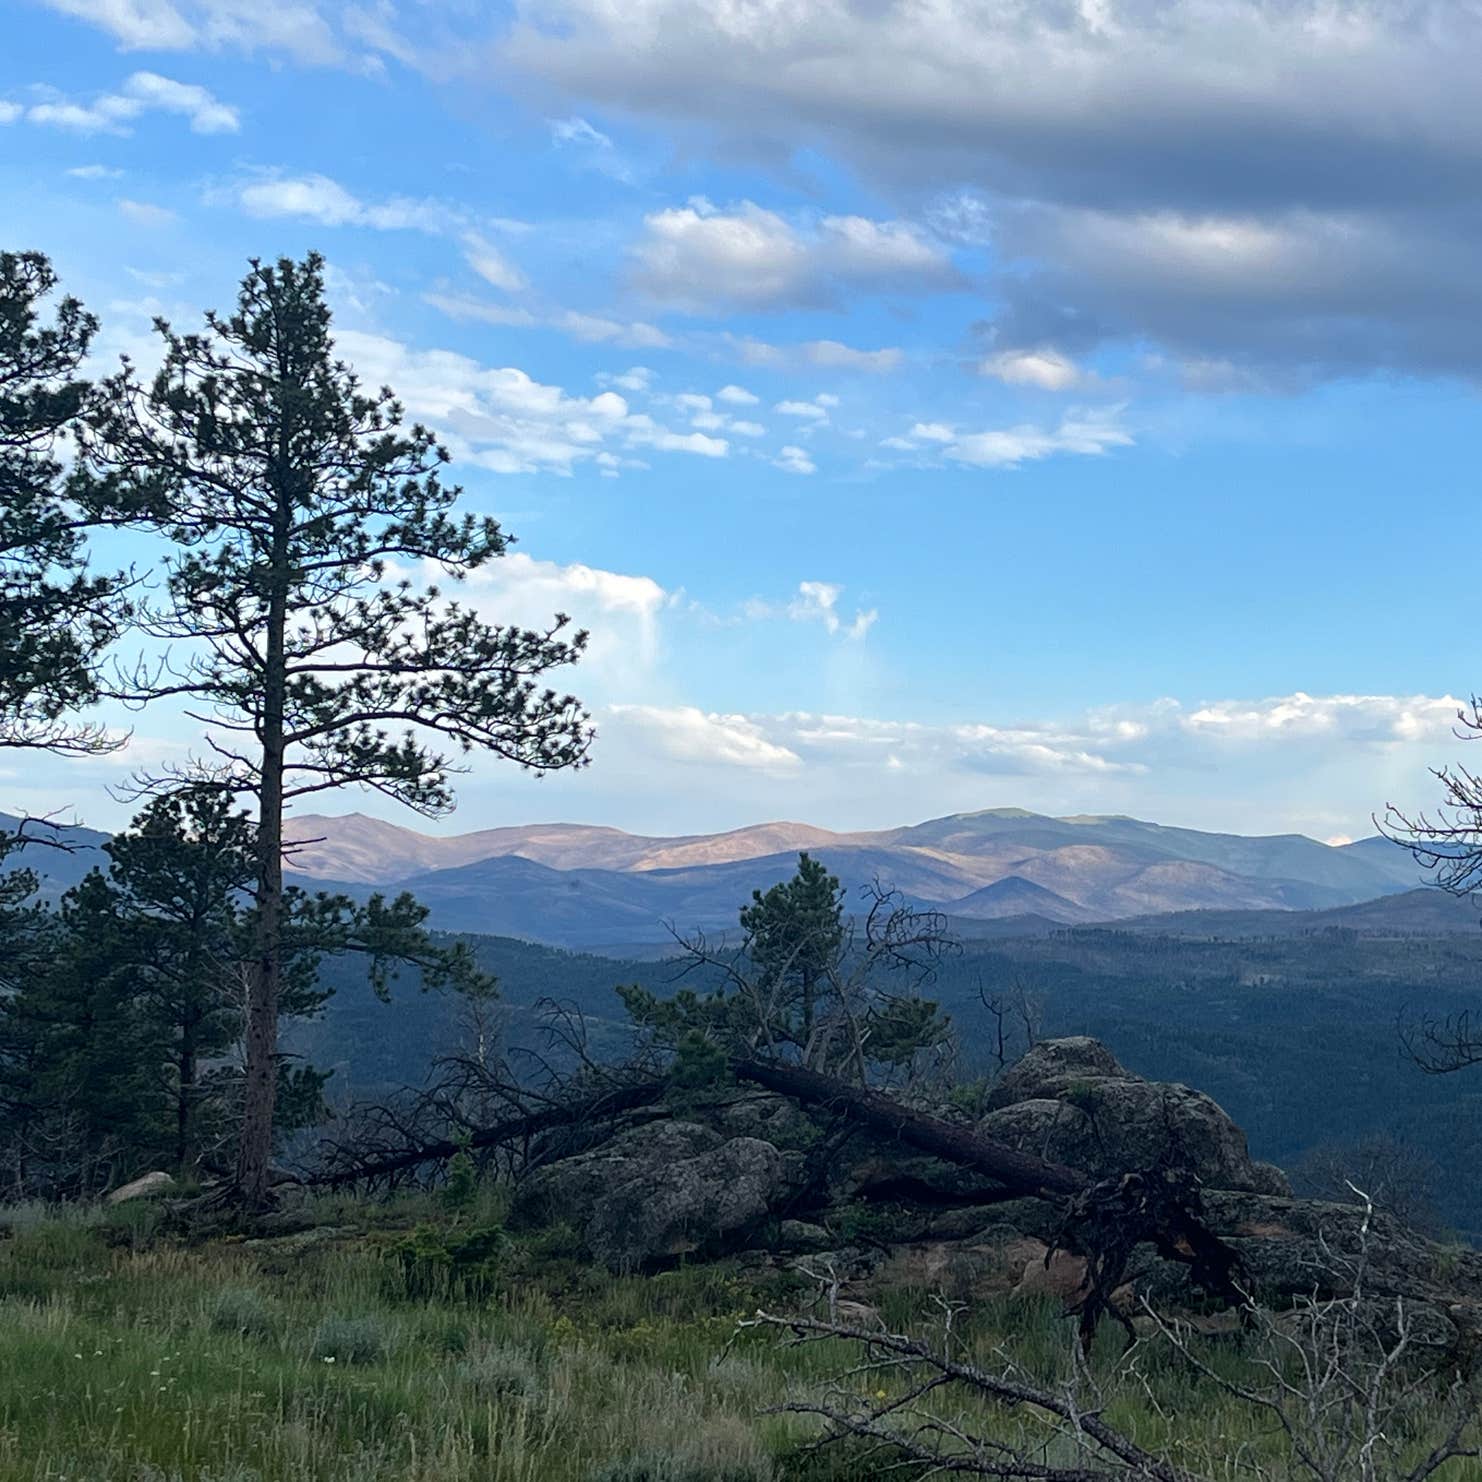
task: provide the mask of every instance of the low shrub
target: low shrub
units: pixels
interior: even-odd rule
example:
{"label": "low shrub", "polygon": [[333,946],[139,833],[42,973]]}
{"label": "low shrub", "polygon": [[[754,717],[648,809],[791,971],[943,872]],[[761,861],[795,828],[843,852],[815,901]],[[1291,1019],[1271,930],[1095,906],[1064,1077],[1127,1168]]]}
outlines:
{"label": "low shrub", "polygon": [[734,1417],[716,1416],[675,1437],[664,1447],[653,1447],[605,1463],[592,1472],[588,1482],[773,1482],[774,1468],[753,1427]]}
{"label": "low shrub", "polygon": [[236,1334],[252,1339],[266,1339],[275,1336],[282,1328],[281,1316],[271,1301],[253,1287],[227,1287],[215,1294],[208,1307],[208,1322],[213,1331]]}
{"label": "low shrub", "polygon": [[321,1322],[315,1334],[311,1352],[313,1357],[322,1361],[359,1365],[375,1364],[385,1358],[391,1346],[384,1323],[373,1317],[330,1317]]}
{"label": "low shrub", "polygon": [[390,1249],[398,1274],[402,1294],[414,1300],[484,1299],[494,1291],[505,1269],[510,1240],[501,1226],[488,1224],[444,1227],[424,1223],[392,1243]]}
{"label": "low shrub", "polygon": [[523,1349],[508,1345],[489,1345],[466,1356],[455,1366],[454,1375],[457,1382],[485,1397],[533,1398],[542,1388],[542,1371],[533,1356]]}

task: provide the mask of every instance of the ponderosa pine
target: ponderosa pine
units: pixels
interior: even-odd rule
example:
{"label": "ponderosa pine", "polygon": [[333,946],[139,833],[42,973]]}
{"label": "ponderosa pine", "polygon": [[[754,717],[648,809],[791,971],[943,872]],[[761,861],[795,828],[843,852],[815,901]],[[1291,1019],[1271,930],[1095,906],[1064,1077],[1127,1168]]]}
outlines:
{"label": "ponderosa pine", "polygon": [[321,258],[252,263],[230,315],[208,314],[201,333],[179,334],[160,321],[164,363],[147,385],[128,364],[105,384],[82,441],[96,481],[174,548],[163,564],[161,592],[141,623],[146,633],[172,645],[168,662],[136,671],[120,690],[139,703],[175,696],[205,729],[210,757],[139,780],[145,791],[191,785],[247,799],[254,816],[254,935],[248,972],[245,1103],[235,1191],[249,1206],[267,1203],[284,949],[283,814],[296,801],[345,786],[370,788],[427,816],[450,810],[456,757],[477,748],[541,772],[583,764],[592,734],[580,703],[543,685],[546,672],[577,660],[586,642],[559,613],[544,632],[491,625],[428,582],[428,569],[457,579],[505,553],[510,540],[494,519],[452,515],[460,490],[440,478],[447,454],[428,429],[408,425],[390,389],[367,390],[334,352]]}

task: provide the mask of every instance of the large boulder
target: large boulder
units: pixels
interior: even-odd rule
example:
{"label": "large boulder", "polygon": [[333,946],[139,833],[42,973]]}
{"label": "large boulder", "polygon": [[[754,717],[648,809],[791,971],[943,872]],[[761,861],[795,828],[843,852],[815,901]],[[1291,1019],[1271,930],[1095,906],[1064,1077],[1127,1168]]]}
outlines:
{"label": "large boulder", "polygon": [[1100,1176],[1171,1163],[1189,1169],[1209,1188],[1281,1194],[1290,1192],[1280,1171],[1252,1159],[1243,1132],[1209,1096],[1177,1083],[1151,1082],[1126,1070],[1102,1044],[1085,1036],[1042,1042],[1006,1073],[988,1100],[989,1110],[979,1123],[979,1133],[1042,1158]]}
{"label": "large boulder", "polygon": [[694,1113],[704,1118],[704,1124],[727,1137],[753,1137],[768,1142],[782,1150],[803,1150],[815,1144],[819,1137],[818,1127],[795,1101],[777,1093],[761,1090],[740,1090],[714,1100]]}
{"label": "large boulder", "polygon": [[158,1197],[167,1193],[175,1187],[176,1181],[169,1173],[157,1170],[147,1173],[109,1192],[104,1202],[114,1205],[142,1198]]}
{"label": "large boulder", "polygon": [[729,1137],[696,1123],[665,1120],[630,1129],[600,1148],[553,1163],[526,1177],[516,1197],[515,1217],[547,1222],[564,1221],[579,1231],[594,1256],[616,1271],[652,1266],[681,1255],[733,1242],[784,1204],[798,1177],[798,1154],[785,1155],[770,1143],[754,1137]]}
{"label": "large boulder", "polygon": [[694,1123],[666,1119],[631,1128],[591,1150],[559,1158],[526,1177],[517,1192],[514,1211],[516,1217],[539,1223],[565,1222],[580,1230],[596,1202],[606,1191],[650,1166],[691,1158],[718,1148],[724,1139],[712,1130]]}
{"label": "large boulder", "polygon": [[715,1245],[761,1222],[787,1192],[783,1155],[770,1143],[746,1137],[732,1139],[714,1151],[667,1164],[647,1166],[597,1199],[585,1224],[585,1238],[594,1256],[615,1270],[632,1270]]}
{"label": "large boulder", "polygon": [[986,1106],[989,1111],[1033,1099],[1054,1098],[1063,1086],[1078,1079],[1115,1077],[1124,1079],[1129,1075],[1109,1049],[1090,1036],[1071,1036],[1038,1042],[1016,1063],[1003,1073],[987,1099]]}

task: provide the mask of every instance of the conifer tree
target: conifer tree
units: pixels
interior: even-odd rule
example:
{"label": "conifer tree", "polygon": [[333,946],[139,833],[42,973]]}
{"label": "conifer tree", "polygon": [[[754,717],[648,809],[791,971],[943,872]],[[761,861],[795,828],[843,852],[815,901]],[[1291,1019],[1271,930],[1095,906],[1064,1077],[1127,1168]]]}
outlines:
{"label": "conifer tree", "polygon": [[267,1203],[285,937],[282,824],[285,807],[324,791],[357,784],[433,817],[452,808],[450,775],[460,754],[481,749],[538,771],[578,766],[592,735],[579,702],[543,686],[544,674],[579,657],[586,640],[559,613],[544,632],[489,625],[424,581],[428,568],[458,578],[504,553],[510,540],[493,519],[451,514],[460,491],[439,476],[447,455],[427,429],[408,425],[389,388],[370,392],[334,353],[320,257],[252,263],[230,315],[207,314],[204,332],[181,335],[162,322],[163,367],[146,387],[126,362],[89,418],[84,448],[101,486],[146,513],[139,521],[178,547],[165,562],[161,598],[144,619],[145,632],[177,643],[167,668],[134,674],[130,694],[139,701],[179,695],[206,729],[211,758],[140,782],[154,791],[189,783],[247,799],[255,817],[253,938],[248,972],[245,1104],[235,1191],[249,1207]]}
{"label": "conifer tree", "polygon": [[740,924],[746,939],[746,953],[762,989],[782,998],[796,1014],[799,1043],[807,1044],[812,1035],[818,994],[829,973],[836,969],[845,940],[844,895],[840,882],[819,861],[803,851],[795,875],[764,892],[754,890],[751,904],[741,909]]}
{"label": "conifer tree", "polygon": [[804,851],[793,877],[753,896],[739,911],[743,937],[739,951],[708,941],[702,932],[678,941],[693,970],[717,984],[709,993],[686,987],[665,999],[637,983],[616,989],[633,1021],[657,1047],[675,1054],[670,1073],[676,1084],[692,1088],[724,1076],[729,1058],[773,1057],[865,1083],[871,1074],[909,1072],[920,1056],[945,1044],[950,1024],[919,990],[933,980],[938,962],[956,947],[939,912],[912,907],[899,892],[876,883],[864,890],[864,911],[851,922],[840,881]]}
{"label": "conifer tree", "polygon": [[104,845],[110,859],[108,882],[117,916],[120,953],[133,967],[141,1009],[152,1030],[149,1059],[170,1109],[169,1165],[180,1171],[193,1170],[204,1147],[203,1121],[214,1122],[209,1103],[221,1086],[207,1071],[232,1049],[241,1031],[240,965],[246,951],[246,893],[254,880],[253,828],[225,792],[187,791],[152,799],[127,831]]}
{"label": "conifer tree", "polygon": [[106,752],[114,744],[102,727],[79,723],[71,713],[96,699],[98,656],[126,615],[121,578],[90,573],[86,563],[85,532],[99,514],[78,499],[78,481],[65,479],[60,445],[84,408],[90,387],[77,373],[98,326],[75,298],[61,298],[47,323],[43,316],[58,284],[55,272],[41,253],[0,253],[0,749],[41,748],[70,753]]}
{"label": "conifer tree", "polygon": [[114,895],[101,871],[95,870],[62,898],[44,960],[37,959],[4,1003],[0,1019],[0,1099],[15,1178],[21,1192],[66,1197],[89,1195],[107,1187],[120,1167],[152,1163],[158,1154],[163,1102],[154,1076],[150,1026],[139,999],[139,980],[127,956]]}

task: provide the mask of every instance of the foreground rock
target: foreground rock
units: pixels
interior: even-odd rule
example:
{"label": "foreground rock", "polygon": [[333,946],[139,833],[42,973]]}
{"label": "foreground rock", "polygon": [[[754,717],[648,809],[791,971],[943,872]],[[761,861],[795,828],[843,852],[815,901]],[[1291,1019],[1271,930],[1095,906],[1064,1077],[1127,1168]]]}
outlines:
{"label": "foreground rock", "polygon": [[987,1101],[989,1110],[977,1126],[981,1134],[1053,1162],[1063,1163],[1100,1178],[1125,1170],[1175,1166],[1187,1169],[1208,1187],[1280,1195],[1291,1193],[1281,1170],[1251,1159],[1244,1134],[1211,1097],[1180,1084],[1149,1081],[1126,1070],[1102,1044],[1091,1038],[1074,1037],[1041,1042],[1005,1074]]}
{"label": "foreground rock", "polygon": [[709,1128],[689,1122],[662,1122],[628,1130],[600,1149],[567,1158],[536,1172],[523,1183],[516,1206],[517,1217],[567,1222],[580,1232],[592,1255],[615,1271],[639,1269],[733,1243],[782,1206],[796,1181],[796,1155],[787,1156],[770,1143],[752,1136],[726,1138]]}

